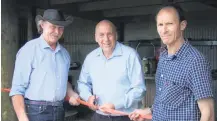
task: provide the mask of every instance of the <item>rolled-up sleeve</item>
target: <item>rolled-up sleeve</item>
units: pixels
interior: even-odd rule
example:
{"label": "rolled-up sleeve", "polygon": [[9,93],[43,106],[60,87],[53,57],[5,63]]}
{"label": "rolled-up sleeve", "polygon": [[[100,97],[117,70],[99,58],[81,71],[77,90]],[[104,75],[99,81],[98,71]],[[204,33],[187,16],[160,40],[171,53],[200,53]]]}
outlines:
{"label": "rolled-up sleeve", "polygon": [[135,104],[140,103],[143,98],[145,94],[146,89],[145,84],[144,76],[143,72],[139,55],[134,51],[130,54],[128,62],[128,77],[131,83],[130,88],[126,94],[125,97],[125,108],[128,108]]}
{"label": "rolled-up sleeve", "polygon": [[92,87],[92,82],[89,74],[87,64],[88,66],[87,61],[88,63],[87,59],[88,58],[86,58],[83,65],[82,66],[82,70],[81,70],[78,82],[78,89],[80,97],[86,101],[88,100],[88,98],[93,94],[91,93]]}
{"label": "rolled-up sleeve", "polygon": [[12,81],[12,85],[11,90],[9,96],[18,95],[24,95],[27,87],[28,87],[29,81],[30,76],[32,68],[31,65],[32,58],[32,54],[30,54],[30,50],[26,47],[25,46],[21,48],[18,52],[16,58],[15,67]]}

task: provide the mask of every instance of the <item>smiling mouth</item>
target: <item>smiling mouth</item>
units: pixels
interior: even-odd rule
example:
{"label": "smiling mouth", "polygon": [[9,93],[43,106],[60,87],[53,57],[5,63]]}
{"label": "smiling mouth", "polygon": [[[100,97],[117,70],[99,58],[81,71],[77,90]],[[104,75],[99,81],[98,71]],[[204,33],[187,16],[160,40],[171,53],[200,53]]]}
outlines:
{"label": "smiling mouth", "polygon": [[166,36],[162,36],[161,38],[164,39],[168,39],[170,37]]}
{"label": "smiling mouth", "polygon": [[56,39],[59,37],[57,36],[51,36]]}
{"label": "smiling mouth", "polygon": [[104,46],[109,47],[111,45],[109,44],[103,44]]}

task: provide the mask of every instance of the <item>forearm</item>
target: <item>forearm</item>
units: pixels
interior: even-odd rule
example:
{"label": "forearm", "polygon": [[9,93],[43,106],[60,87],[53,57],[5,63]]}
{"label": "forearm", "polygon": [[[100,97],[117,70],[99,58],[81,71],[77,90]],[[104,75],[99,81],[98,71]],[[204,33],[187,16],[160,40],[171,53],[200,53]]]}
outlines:
{"label": "forearm", "polygon": [[200,121],[214,121],[214,113],[211,113],[213,112],[206,110],[208,111],[203,110],[205,111],[201,112],[201,117]]}
{"label": "forearm", "polygon": [[71,84],[68,82],[67,83],[67,96],[69,97],[74,96],[72,97],[77,97],[77,93],[73,91]]}
{"label": "forearm", "polygon": [[83,100],[88,101],[88,98],[93,95],[91,92],[92,88],[90,84],[89,86],[88,84],[81,81],[78,81],[78,87],[79,95]]}
{"label": "forearm", "polygon": [[201,113],[201,117],[200,121],[214,121],[214,102],[212,98],[206,98],[208,99],[203,99],[198,101],[199,108]]}
{"label": "forearm", "polygon": [[145,89],[143,88],[136,87],[138,88],[133,88],[129,91],[128,92],[126,95],[126,102],[127,102],[125,106],[127,108],[131,107],[134,103],[135,105],[135,101],[138,105],[138,102],[141,102],[143,98],[145,93]]}
{"label": "forearm", "polygon": [[25,110],[24,97],[21,95],[15,95],[13,96],[12,97],[12,101],[14,109],[19,120],[23,119],[27,119],[26,111]]}

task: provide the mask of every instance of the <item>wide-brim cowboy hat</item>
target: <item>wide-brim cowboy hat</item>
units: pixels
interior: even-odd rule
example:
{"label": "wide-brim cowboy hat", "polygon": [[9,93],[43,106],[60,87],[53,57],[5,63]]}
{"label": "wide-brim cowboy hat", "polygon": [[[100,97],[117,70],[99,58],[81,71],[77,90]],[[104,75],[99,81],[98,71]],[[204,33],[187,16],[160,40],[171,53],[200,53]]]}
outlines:
{"label": "wide-brim cowboy hat", "polygon": [[67,26],[73,22],[73,17],[69,16],[65,18],[63,14],[59,11],[54,9],[47,9],[46,11],[45,9],[43,16],[39,15],[37,15],[35,19],[36,23],[40,20],[47,21],[55,25],[61,26],[65,26],[63,27]]}

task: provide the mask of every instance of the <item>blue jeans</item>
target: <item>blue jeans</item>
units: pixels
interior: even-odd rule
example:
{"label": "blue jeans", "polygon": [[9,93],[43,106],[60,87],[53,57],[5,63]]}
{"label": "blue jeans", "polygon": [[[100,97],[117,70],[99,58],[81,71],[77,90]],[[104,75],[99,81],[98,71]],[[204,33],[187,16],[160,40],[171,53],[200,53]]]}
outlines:
{"label": "blue jeans", "polygon": [[27,115],[29,119],[29,121],[64,121],[64,110],[63,105],[59,106],[46,105],[30,104],[27,103],[25,104],[26,108]]}

